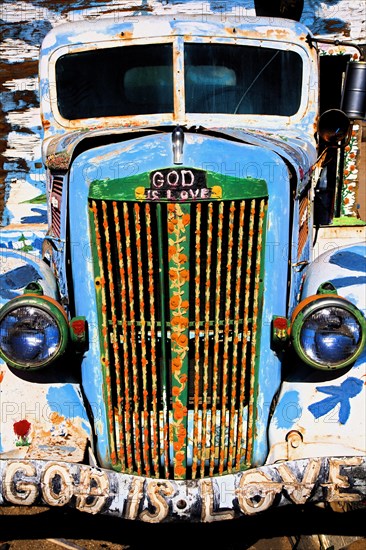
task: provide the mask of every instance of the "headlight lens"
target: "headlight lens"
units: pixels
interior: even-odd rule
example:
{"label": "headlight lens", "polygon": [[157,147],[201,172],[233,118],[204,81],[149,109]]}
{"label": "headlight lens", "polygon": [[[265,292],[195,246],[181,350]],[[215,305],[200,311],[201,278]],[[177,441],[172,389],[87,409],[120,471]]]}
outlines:
{"label": "headlight lens", "polygon": [[365,341],[365,321],[360,311],[351,303],[340,297],[333,295],[329,296],[315,296],[308,299],[298,306],[294,313],[291,331],[291,336],[295,349],[300,357],[307,363],[313,367],[326,370],[343,368],[354,362],[362,351]]}
{"label": "headlight lens", "polygon": [[55,302],[46,297],[32,296],[27,295],[10,301],[0,312],[0,354],[7,363],[17,368],[26,369],[37,369],[48,365],[63,353],[66,347],[68,336],[68,328],[67,321],[59,305]]}

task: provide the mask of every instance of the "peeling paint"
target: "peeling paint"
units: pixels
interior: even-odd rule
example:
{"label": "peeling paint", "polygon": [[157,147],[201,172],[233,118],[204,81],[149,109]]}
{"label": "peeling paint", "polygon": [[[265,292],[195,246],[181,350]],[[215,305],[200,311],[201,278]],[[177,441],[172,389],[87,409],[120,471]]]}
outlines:
{"label": "peeling paint", "polygon": [[[0,363],[0,467],[0,504],[71,506],[83,512],[106,514],[153,523],[180,520],[210,522],[257,514],[273,506],[340,501],[360,503],[365,497],[364,477],[366,444],[359,412],[365,404],[365,356],[361,354],[347,372],[316,373],[290,357],[289,375],[283,382],[282,355],[270,347],[273,314],[285,318],[290,311],[324,282],[324,265],[330,281],[361,309],[364,275],[361,245],[322,257],[319,265],[310,265],[312,230],[311,205],[318,145],[314,137],[318,119],[318,53],[306,43],[309,30],[364,41],[365,31],[347,15],[360,19],[360,6],[341,0],[328,7],[323,2],[307,1],[301,23],[255,18],[252,2],[227,1],[224,9],[218,2],[161,2],[154,0],[139,3],[57,2],[21,2],[16,12],[13,3],[5,2],[0,9],[9,26],[0,51],[3,60],[5,99],[2,116],[4,171],[0,212],[6,227],[1,239],[0,292],[2,303],[21,295],[29,282],[38,282],[47,296],[60,297],[66,317],[75,313],[89,329],[89,340],[82,349],[73,349],[49,370],[23,372]],[[55,90],[55,64],[59,55],[131,44],[134,39],[143,45],[156,41],[173,43],[174,112],[68,120],[61,116]],[[185,112],[183,51],[184,35],[187,42],[249,45],[295,51],[304,63],[300,106],[293,116]],[[184,166],[176,168],[170,130],[178,123],[184,127]],[[358,147],[351,143],[347,163],[347,190],[357,179],[357,168],[352,163]],[[154,170],[170,194],[152,197]],[[183,13],[199,14],[187,32]],[[161,291],[155,300],[154,290],[170,287],[165,310]],[[187,177],[205,171],[205,187]],[[156,348],[165,346],[172,366],[165,356],[157,362]],[[157,322],[154,308],[170,311]],[[39,87],[35,70],[41,51]],[[195,340],[194,354],[189,359],[190,341]],[[189,301],[190,286],[196,287],[193,301]],[[169,378],[160,380],[160,365]],[[210,315],[211,300],[215,305],[215,315]],[[41,244],[48,229],[46,247]],[[165,273],[165,255],[170,263]]]}
{"label": "peeling paint", "polygon": [[143,479],[138,477],[65,462],[50,462],[18,460],[0,462],[0,472],[3,480],[0,496],[1,504],[24,505],[70,506],[82,512],[106,515],[151,523],[175,521],[208,522],[221,521],[258,514],[273,507],[281,507],[292,504],[313,504],[324,500],[328,502],[340,501],[359,504],[365,497],[364,480],[358,473],[365,464],[362,458],[332,457],[328,459],[315,459],[296,461],[261,468],[227,477],[224,484],[212,477],[191,483],[189,487],[184,487],[177,481]]}

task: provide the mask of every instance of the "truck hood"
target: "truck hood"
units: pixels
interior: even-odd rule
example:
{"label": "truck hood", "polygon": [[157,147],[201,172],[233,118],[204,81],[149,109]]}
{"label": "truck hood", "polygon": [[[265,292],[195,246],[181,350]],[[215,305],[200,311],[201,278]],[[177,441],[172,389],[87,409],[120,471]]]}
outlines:
{"label": "truck hood", "polygon": [[[258,130],[254,131],[237,129],[215,128],[206,129],[202,127],[189,130],[196,135],[204,135],[252,145],[274,152],[282,158],[296,175],[297,183],[297,194],[299,194],[307,183],[314,164],[316,160],[316,151],[314,143],[304,137],[289,133],[275,134]],[[44,150],[44,162],[51,171],[68,170],[73,159],[80,150],[84,151],[90,148],[108,143],[121,142],[148,135],[169,133],[168,129],[148,127],[136,129],[116,128],[86,130],[73,132],[63,136],[57,136],[46,143]]]}

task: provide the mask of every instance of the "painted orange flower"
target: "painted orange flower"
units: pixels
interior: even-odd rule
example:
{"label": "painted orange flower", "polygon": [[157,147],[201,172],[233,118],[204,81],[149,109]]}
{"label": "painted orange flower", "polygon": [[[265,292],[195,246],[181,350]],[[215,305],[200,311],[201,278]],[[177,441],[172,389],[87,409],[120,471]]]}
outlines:
{"label": "painted orange flower", "polygon": [[172,360],[172,371],[175,372],[180,371],[182,367],[182,362],[180,357],[174,357]]}
{"label": "painted orange flower", "polygon": [[186,226],[190,224],[190,214],[186,214],[188,213],[184,214],[183,213],[182,220],[182,224]]}
{"label": "painted orange flower", "polygon": [[184,438],[186,437],[186,427],[185,429],[184,425],[180,424],[177,431],[178,433],[179,438],[185,439]]}
{"label": "painted orange flower", "polygon": [[181,264],[186,263],[188,259],[186,255],[184,254],[179,254],[178,259],[179,264]]}
{"label": "painted orange flower", "polygon": [[185,458],[184,452],[180,451],[176,453],[175,458],[177,462],[183,462]]}
{"label": "painted orange flower", "polygon": [[187,318],[182,316],[176,315],[177,316],[173,316],[171,322],[172,326],[176,327],[179,326],[182,328],[184,328],[188,327],[188,324],[189,322]]}
{"label": "painted orange flower", "polygon": [[188,339],[186,335],[182,334],[180,334],[176,340],[177,345],[181,347],[186,347],[188,344]]}
{"label": "painted orange flower", "polygon": [[168,249],[168,255],[169,261],[171,260],[173,256],[177,253],[177,250],[175,246],[171,245],[170,245]]}
{"label": "painted orange flower", "polygon": [[175,466],[175,472],[177,476],[184,476],[185,472],[185,467],[179,464]]}
{"label": "painted orange flower", "polygon": [[186,407],[184,407],[180,401],[178,401],[173,404],[174,413],[173,414],[175,420],[180,420],[187,416],[187,412],[188,412]]}
{"label": "painted orange flower", "polygon": [[171,281],[173,281],[177,280],[178,276],[176,269],[170,269],[169,272],[169,276]]}
{"label": "painted orange flower", "polygon": [[180,272],[180,276],[181,280],[185,282],[189,280],[189,275],[190,275],[188,270],[184,269]]}
{"label": "painted orange flower", "polygon": [[177,295],[173,295],[170,299],[170,309],[176,309],[179,305],[180,301],[180,297]]}

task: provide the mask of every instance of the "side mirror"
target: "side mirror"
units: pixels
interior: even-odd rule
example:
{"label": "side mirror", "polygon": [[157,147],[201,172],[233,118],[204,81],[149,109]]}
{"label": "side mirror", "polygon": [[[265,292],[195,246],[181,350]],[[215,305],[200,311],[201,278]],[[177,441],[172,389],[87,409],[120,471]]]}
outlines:
{"label": "side mirror", "polygon": [[351,136],[352,128],[352,124],[348,116],[342,110],[336,109],[331,109],[326,111],[320,115],[318,123],[318,136],[330,146],[335,147],[342,147],[347,144]]}
{"label": "side mirror", "polygon": [[352,62],[348,62],[346,72],[341,103],[341,109],[351,120],[356,119],[365,119],[366,115],[366,61],[354,61]]}

